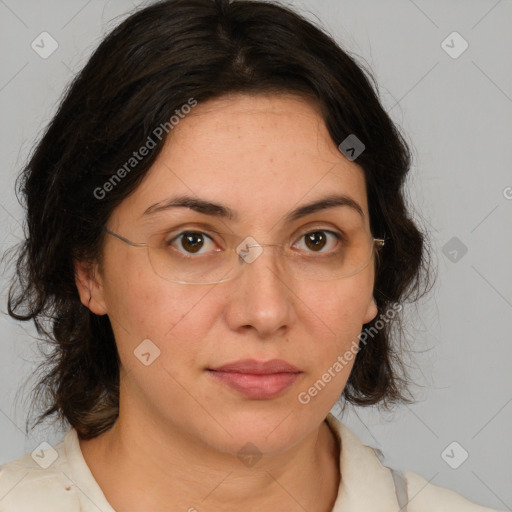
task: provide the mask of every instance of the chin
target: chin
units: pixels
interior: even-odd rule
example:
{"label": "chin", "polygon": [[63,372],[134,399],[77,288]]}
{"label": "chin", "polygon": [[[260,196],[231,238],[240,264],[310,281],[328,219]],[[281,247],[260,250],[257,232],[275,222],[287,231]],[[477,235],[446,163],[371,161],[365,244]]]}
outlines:
{"label": "chin", "polygon": [[215,417],[219,419],[221,426],[214,421],[208,421],[208,428],[200,431],[203,437],[207,435],[206,442],[217,450],[228,454],[239,456],[241,452],[254,450],[258,453],[269,455],[278,455],[290,449],[302,440],[322,422],[323,416],[318,420],[309,416],[302,406],[295,405],[295,409],[289,403],[284,406],[271,408],[265,407],[261,404],[250,404],[256,407],[239,407],[232,411],[226,411]]}

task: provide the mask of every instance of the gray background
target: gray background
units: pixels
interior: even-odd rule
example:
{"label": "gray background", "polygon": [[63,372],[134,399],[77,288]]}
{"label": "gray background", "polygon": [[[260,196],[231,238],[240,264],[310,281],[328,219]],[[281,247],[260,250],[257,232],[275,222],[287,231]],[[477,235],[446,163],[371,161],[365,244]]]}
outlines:
{"label": "gray background", "polygon": [[[512,204],[512,74],[510,63],[512,44],[512,2],[508,0],[385,0],[306,0],[289,2],[332,34],[340,43],[373,69],[380,87],[383,104],[405,132],[413,146],[415,161],[409,182],[410,198],[418,221],[430,230],[439,273],[437,283],[428,299],[409,311],[408,336],[414,355],[411,371],[418,385],[414,390],[419,403],[384,414],[374,408],[352,410],[342,419],[365,442],[381,448],[393,466],[418,472],[436,484],[449,487],[469,498],[495,508],[512,510],[512,379],[510,369],[512,346],[509,330],[512,319],[512,269],[511,262]],[[1,143],[0,236],[1,250],[20,240],[23,214],[14,194],[14,180],[30,149],[53,113],[64,87],[85,62],[106,31],[116,25],[139,1],[0,0],[0,71]],[[63,434],[51,428],[39,428],[28,438],[23,434],[28,404],[25,400],[39,357],[31,326],[17,324],[4,314],[0,315],[0,464],[33,449],[43,441],[55,443]],[[44,60],[30,46],[44,30],[58,42],[58,49]],[[452,36],[442,43],[455,30],[469,45],[465,52],[453,58],[463,47],[463,40]],[[470,456],[455,470],[447,464],[459,465],[465,452]],[[0,285],[5,296],[5,276]]]}

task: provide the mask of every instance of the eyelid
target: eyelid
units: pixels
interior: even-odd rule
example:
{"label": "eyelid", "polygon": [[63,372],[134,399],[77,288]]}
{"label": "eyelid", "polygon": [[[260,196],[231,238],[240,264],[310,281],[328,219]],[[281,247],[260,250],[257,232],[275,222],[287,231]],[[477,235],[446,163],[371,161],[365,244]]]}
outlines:
{"label": "eyelid", "polygon": [[[209,234],[199,230],[189,230],[185,229],[180,231],[176,234],[167,240],[164,239],[164,245],[166,249],[175,251],[182,255],[182,257],[192,257],[200,255],[205,255],[217,252],[223,249],[218,249],[219,244],[217,240],[209,235]],[[201,235],[208,240],[208,242],[212,244],[214,248],[204,252],[190,253],[183,251],[183,248],[175,247],[175,244],[180,244],[180,238],[186,233],[197,233]],[[200,251],[205,248],[201,247]]]}
{"label": "eyelid", "polygon": [[[181,235],[186,232],[198,232],[208,236],[215,242],[219,241],[215,238],[225,236],[235,241],[243,241],[244,237],[233,232],[223,231],[214,228],[209,224],[202,222],[195,222],[191,223],[184,223],[171,229],[163,229],[154,235],[163,235],[165,243],[169,243]],[[342,239],[346,238],[345,232],[339,227],[328,221],[315,221],[301,226],[292,233],[285,242],[284,245],[296,243],[299,238],[310,232],[319,231],[328,231],[338,236]]]}
{"label": "eyelid", "polygon": [[[289,239],[291,240],[290,245],[293,246],[302,241],[304,236],[311,233],[320,232],[328,233],[339,241],[343,242],[346,238],[342,231],[320,226],[314,227],[308,226],[310,227],[305,227],[295,234]],[[196,229],[182,229],[170,238],[166,243],[167,244],[171,245],[186,233],[196,233],[203,235],[216,245],[221,245],[217,239],[217,237],[211,236],[212,231],[207,232]],[[214,231],[212,232],[218,235],[228,235],[228,237],[233,234]],[[235,245],[237,245],[240,237],[236,236]],[[286,243],[281,245],[287,246],[289,244]]]}
{"label": "eyelid", "polygon": [[[342,229],[335,226],[330,223],[324,222],[318,222],[304,226],[303,226],[296,231],[292,237],[294,239],[298,237],[301,237],[308,233],[318,231],[324,231],[332,233],[340,237],[340,239],[345,239],[346,235]],[[328,224],[331,224],[329,227]]]}
{"label": "eyelid", "polygon": [[317,254],[332,255],[338,252],[343,247],[344,243],[344,237],[341,233],[328,229],[316,228],[318,229],[309,229],[304,232],[298,237],[296,242],[293,243],[293,247],[300,243],[304,243],[304,236],[310,233],[320,232],[327,233],[332,238],[334,238],[334,240],[331,239],[331,243],[335,243],[335,247],[333,249],[326,251],[311,252],[311,254]]}
{"label": "eyelid", "polygon": [[207,238],[212,242],[216,244],[217,240],[210,235],[209,233],[202,230],[196,229],[184,229],[186,230],[181,230],[179,231],[174,235],[169,238],[165,243],[170,245],[172,243],[177,240],[185,234],[188,233],[194,233],[202,235],[206,238]]}
{"label": "eyelid", "polygon": [[218,235],[220,236],[225,235],[233,235],[233,233],[223,232],[219,230],[214,229],[206,224],[202,223],[184,223],[184,224],[168,229],[163,229],[154,235],[163,235],[167,243],[172,240],[186,232],[194,232],[201,233],[207,235],[211,238]]}

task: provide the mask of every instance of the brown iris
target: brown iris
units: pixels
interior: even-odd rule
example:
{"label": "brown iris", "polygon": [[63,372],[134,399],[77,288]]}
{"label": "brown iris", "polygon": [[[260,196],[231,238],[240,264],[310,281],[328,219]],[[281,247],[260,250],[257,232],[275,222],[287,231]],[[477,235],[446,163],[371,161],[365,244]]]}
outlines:
{"label": "brown iris", "polygon": [[187,232],[183,233],[181,242],[184,249],[189,252],[195,253],[201,249],[204,244],[204,235],[196,232]]}
{"label": "brown iris", "polygon": [[327,240],[326,233],[319,231],[317,232],[312,232],[305,235],[306,245],[311,249],[316,251],[322,249],[325,245]]}

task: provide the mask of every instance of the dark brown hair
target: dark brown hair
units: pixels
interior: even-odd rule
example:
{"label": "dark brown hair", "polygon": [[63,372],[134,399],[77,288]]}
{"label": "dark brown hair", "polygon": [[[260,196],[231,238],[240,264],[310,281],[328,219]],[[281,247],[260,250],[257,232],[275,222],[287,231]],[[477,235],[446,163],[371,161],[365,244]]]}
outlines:
{"label": "dark brown hair", "polygon": [[[169,0],[158,2],[131,15],[105,38],[81,72],[75,77],[19,179],[18,186],[26,206],[26,239],[19,248],[16,271],[8,299],[9,315],[21,321],[33,320],[39,333],[52,347],[41,365],[42,375],[34,390],[34,402],[43,408],[34,426],[53,415],[74,427],[82,438],[92,438],[112,427],[118,415],[120,362],[108,316],[97,316],[81,304],[75,283],[73,259],[95,261],[101,256],[104,226],[115,207],[137,187],[159,153],[166,139],[157,140],[154,148],[101,199],[93,192],[104,185],[152,134],[155,128],[169,121],[174,112],[193,98],[200,103],[230,93],[295,93],[316,99],[332,139],[337,145],[353,133],[367,146],[357,160],[365,173],[372,234],[387,240],[379,255],[374,294],[380,313],[405,300],[416,300],[427,288],[429,261],[425,237],[411,219],[404,201],[404,182],[410,166],[410,153],[404,140],[380,104],[373,79],[333,39],[298,14],[273,2],[238,0]],[[375,332],[371,341],[362,344],[343,395],[345,402],[359,405],[390,404],[409,401],[400,330],[390,335],[401,321],[399,315]],[[370,328],[379,316],[364,328]]]}

